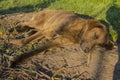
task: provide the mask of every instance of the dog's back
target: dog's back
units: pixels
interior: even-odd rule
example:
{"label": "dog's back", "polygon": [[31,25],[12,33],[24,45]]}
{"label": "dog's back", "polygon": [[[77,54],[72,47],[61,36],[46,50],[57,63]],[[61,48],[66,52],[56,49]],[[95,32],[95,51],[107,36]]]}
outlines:
{"label": "dog's back", "polygon": [[69,17],[72,16],[77,16],[75,14],[62,10],[45,10],[41,11],[36,14],[34,15],[36,16],[32,16],[34,17],[30,20],[31,21],[26,24],[29,25],[31,27],[33,27],[39,30],[44,29],[42,28],[46,28],[49,29],[46,27],[51,26],[51,24],[54,25],[62,25],[60,23],[61,20],[62,22],[61,23],[66,22],[64,21],[68,21]]}

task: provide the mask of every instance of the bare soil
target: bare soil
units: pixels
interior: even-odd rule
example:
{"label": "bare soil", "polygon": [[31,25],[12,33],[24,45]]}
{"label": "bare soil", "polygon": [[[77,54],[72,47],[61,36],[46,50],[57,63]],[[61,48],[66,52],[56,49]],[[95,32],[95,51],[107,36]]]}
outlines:
{"label": "bare soil", "polygon": [[[0,47],[1,48],[0,51],[0,80],[120,80],[120,65],[118,53],[120,53],[119,49],[118,48],[120,47],[108,51],[100,47],[96,47],[91,53],[87,53],[87,54],[81,51],[79,44],[75,44],[71,45],[56,47],[57,48],[52,48],[44,52],[38,54],[32,57],[27,59],[22,63],[17,65],[16,68],[9,68],[9,64],[11,59],[11,56],[14,56],[19,54],[20,49],[24,49],[24,51],[28,51],[26,49],[26,47],[20,47],[12,45],[12,47],[7,45],[5,45],[4,40],[6,40],[1,38],[0,42],[1,46],[6,46],[6,48]],[[0,24],[0,28],[5,28],[5,30],[6,30],[12,26],[9,26],[13,24],[12,28],[13,27],[16,26],[14,25],[20,22],[29,21],[32,16],[35,13],[15,13],[17,14],[13,14],[1,15]],[[89,54],[91,54],[90,64],[87,64]],[[7,52],[7,48],[11,49]],[[3,37],[5,36],[3,32]],[[8,43],[9,45],[9,41],[8,39]],[[27,48],[29,47],[28,45]]]}

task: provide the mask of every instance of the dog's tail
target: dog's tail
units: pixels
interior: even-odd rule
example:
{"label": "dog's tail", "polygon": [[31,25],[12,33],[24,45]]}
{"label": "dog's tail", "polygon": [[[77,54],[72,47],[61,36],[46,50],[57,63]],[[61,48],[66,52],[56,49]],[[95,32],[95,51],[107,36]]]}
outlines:
{"label": "dog's tail", "polygon": [[25,62],[25,58],[26,59],[33,56],[38,54],[39,53],[44,51],[52,47],[58,46],[59,44],[54,42],[54,40],[51,40],[47,42],[43,45],[33,50],[25,52],[25,53],[15,57],[11,62],[10,65],[11,68],[13,68],[18,64],[23,62],[24,60]]}

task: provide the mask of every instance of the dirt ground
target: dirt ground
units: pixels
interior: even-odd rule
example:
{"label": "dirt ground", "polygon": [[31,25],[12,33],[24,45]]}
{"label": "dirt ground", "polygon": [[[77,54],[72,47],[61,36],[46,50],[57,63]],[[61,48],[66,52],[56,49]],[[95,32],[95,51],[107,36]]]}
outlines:
{"label": "dirt ground", "polygon": [[[4,54],[8,56],[7,57],[13,56],[17,54],[17,50],[10,54],[7,54],[3,52],[5,51],[0,50],[0,65],[1,63],[0,70],[0,80],[120,80],[120,62],[118,53],[120,53],[119,49],[118,49],[119,47],[112,50],[106,51],[105,49],[98,47],[95,48],[91,53],[87,53],[87,54],[81,51],[80,46],[79,44],[72,44],[74,45],[62,46],[56,48],[52,48],[44,52],[38,54],[30,58],[26,59],[26,61],[20,64],[18,64],[16,68],[9,68],[9,66],[8,65],[4,65],[5,63],[3,62],[7,59],[3,58],[3,56]],[[12,24],[16,24],[19,22],[25,21],[29,21],[32,16],[35,13],[18,13],[14,14],[0,15],[0,28],[3,28],[8,29]],[[91,54],[91,58],[89,64],[87,64],[89,54]],[[8,63],[10,62],[8,59]],[[0,43],[1,45],[2,43],[2,42]],[[12,47],[11,49],[13,49]]]}

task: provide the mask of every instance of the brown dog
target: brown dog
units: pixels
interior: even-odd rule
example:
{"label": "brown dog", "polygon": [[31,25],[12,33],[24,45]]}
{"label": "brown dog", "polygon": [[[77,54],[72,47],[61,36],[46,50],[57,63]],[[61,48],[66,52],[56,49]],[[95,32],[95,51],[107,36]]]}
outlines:
{"label": "brown dog", "polygon": [[81,48],[84,52],[88,52],[96,45],[106,45],[104,46],[108,49],[112,49],[113,48],[113,44],[109,39],[106,29],[106,27],[102,24],[95,20],[89,20],[83,19],[72,13],[66,11],[60,10],[43,10],[38,13],[32,18],[30,22],[26,22],[19,25],[18,27],[21,28],[28,27],[35,28],[37,31],[38,32],[31,36],[21,40],[11,40],[11,44],[12,43],[20,45],[24,45],[37,38],[38,37],[46,37],[48,39],[53,39],[54,44],[63,45],[71,44],[76,44],[76,43],[80,44]]}
{"label": "brown dog", "polygon": [[109,39],[106,29],[106,27],[102,24],[96,20],[89,20],[83,19],[76,15],[70,12],[65,11],[61,10],[43,10],[38,13],[28,22],[23,23],[18,26],[19,28],[30,27],[36,29],[37,31],[36,33],[32,35],[21,40],[11,40],[11,43],[20,45],[24,45],[35,39],[39,37],[44,37],[50,40],[50,42],[43,46],[46,47],[43,49],[50,47],[61,45],[76,44],[80,44],[81,49],[86,53],[90,51],[94,48],[95,45],[101,45],[105,47],[107,49],[111,49],[113,48],[113,44]]}

